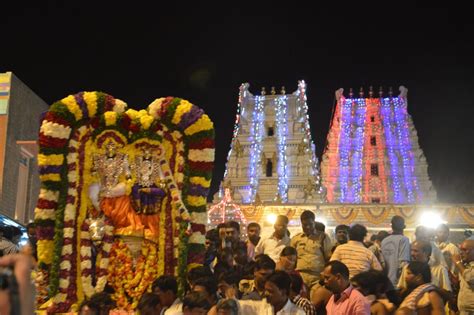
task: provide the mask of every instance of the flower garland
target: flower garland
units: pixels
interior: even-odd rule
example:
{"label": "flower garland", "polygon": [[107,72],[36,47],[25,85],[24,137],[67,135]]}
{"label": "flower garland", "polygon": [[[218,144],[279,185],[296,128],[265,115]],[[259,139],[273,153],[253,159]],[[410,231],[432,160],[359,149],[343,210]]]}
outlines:
{"label": "flower garland", "polygon": [[114,227],[111,225],[111,221],[107,218],[105,220],[105,233],[103,237],[102,244],[97,254],[96,271],[96,286],[93,285],[92,272],[93,274],[92,265],[92,243],[89,228],[91,223],[89,218],[83,221],[81,228],[81,245],[80,249],[81,263],[81,275],[82,287],[86,297],[90,298],[93,294],[102,292],[107,282],[107,274],[108,270],[110,253],[114,239],[113,234]]}
{"label": "flower garland", "polygon": [[155,244],[145,240],[142,245],[142,251],[134,266],[132,255],[128,247],[122,239],[117,239],[113,244],[110,255],[110,262],[108,268],[108,282],[115,290],[113,297],[116,302],[119,309],[133,310],[137,307],[139,300],[145,291],[149,289],[152,283],[157,277],[158,266],[157,253]]}
{"label": "flower garland", "polygon": [[[84,171],[84,161],[75,163],[82,156],[90,156],[83,144],[81,137],[90,130],[93,136],[103,129],[115,129],[127,138],[129,144],[140,138],[147,138],[163,142],[163,137],[159,131],[166,126],[176,139],[174,163],[168,174],[174,179],[170,202],[171,206],[167,221],[171,226],[172,244],[179,244],[177,253],[174,245],[172,265],[176,263],[175,259],[178,253],[177,270],[181,285],[187,265],[202,262],[204,245],[203,233],[206,220],[201,220],[190,225],[195,213],[206,214],[206,199],[212,174],[214,150],[214,131],[212,121],[199,108],[182,99],[170,97],[158,99],[149,106],[147,110],[135,111],[127,111],[125,103],[106,94],[98,92],[82,92],[69,96],[51,105],[40,126],[38,163],[40,172],[41,188],[35,213],[38,241],[38,264],[45,272],[36,280],[40,283],[49,278],[48,292],[52,300],[55,311],[68,311],[83,293],[82,282],[77,279],[81,275],[77,266],[80,262],[80,239],[76,232],[81,226],[85,211],[84,188],[87,183],[82,178],[87,175]],[[79,137],[73,136],[81,126],[86,128],[79,132]]]}

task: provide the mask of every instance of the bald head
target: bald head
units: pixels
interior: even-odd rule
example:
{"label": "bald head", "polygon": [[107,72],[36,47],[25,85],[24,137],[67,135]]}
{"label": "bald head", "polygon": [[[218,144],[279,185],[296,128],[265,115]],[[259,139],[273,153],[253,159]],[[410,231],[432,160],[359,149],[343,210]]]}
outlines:
{"label": "bald head", "polygon": [[469,263],[472,261],[474,261],[474,240],[467,239],[469,240],[465,240],[460,246],[461,254],[462,258],[465,263]]}

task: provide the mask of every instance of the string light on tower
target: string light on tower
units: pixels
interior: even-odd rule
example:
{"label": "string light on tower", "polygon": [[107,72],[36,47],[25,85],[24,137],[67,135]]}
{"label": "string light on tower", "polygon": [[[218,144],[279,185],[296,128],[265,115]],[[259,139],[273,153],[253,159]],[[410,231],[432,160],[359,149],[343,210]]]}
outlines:
{"label": "string light on tower", "polygon": [[277,169],[278,177],[278,192],[282,202],[286,203],[288,200],[288,180],[287,157],[287,144],[288,126],[287,109],[288,105],[287,100],[287,96],[283,95],[276,98],[276,125],[277,139],[278,161]]}
{"label": "string light on tower", "polygon": [[253,112],[252,122],[251,126],[249,139],[251,144],[250,146],[250,150],[249,173],[248,173],[250,184],[250,189],[249,200],[246,202],[255,202],[256,193],[258,188],[259,179],[261,171],[261,162],[260,164],[262,149],[262,141],[264,134],[264,129],[263,125],[265,117],[264,116],[264,96],[255,96],[255,108]]}
{"label": "string light on tower", "polygon": [[298,100],[298,110],[301,110],[301,116],[303,119],[304,124],[303,125],[305,135],[304,140],[308,145],[311,151],[311,156],[309,161],[311,169],[310,170],[310,174],[316,178],[317,184],[319,184],[319,174],[317,170],[317,160],[315,151],[315,146],[312,140],[309,122],[309,118],[307,101],[306,90],[306,84],[304,80],[300,80],[298,84],[298,89],[296,93]]}

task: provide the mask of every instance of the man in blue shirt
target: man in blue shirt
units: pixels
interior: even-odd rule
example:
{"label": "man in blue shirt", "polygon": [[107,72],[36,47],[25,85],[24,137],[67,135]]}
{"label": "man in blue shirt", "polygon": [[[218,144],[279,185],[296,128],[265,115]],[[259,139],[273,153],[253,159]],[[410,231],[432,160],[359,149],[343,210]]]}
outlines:
{"label": "man in blue shirt", "polygon": [[391,219],[392,233],[382,241],[381,248],[385,262],[388,276],[394,287],[398,282],[403,266],[407,264],[410,260],[410,241],[403,233],[405,226],[405,221],[403,217],[396,215]]}

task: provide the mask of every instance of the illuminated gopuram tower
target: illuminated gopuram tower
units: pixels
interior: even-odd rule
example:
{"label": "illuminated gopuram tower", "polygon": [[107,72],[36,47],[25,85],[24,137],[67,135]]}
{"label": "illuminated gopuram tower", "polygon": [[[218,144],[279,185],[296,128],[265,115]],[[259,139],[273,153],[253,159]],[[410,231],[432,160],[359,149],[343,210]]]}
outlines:
{"label": "illuminated gopuram tower", "polygon": [[314,145],[311,136],[308,118],[308,108],[306,100],[306,86],[304,81],[299,81],[298,88],[293,94],[287,94],[283,86],[278,93],[273,86],[268,94],[263,87],[260,95],[252,95],[248,89],[250,84],[242,84],[240,88],[238,107],[231,148],[228,154],[226,169],[219,196],[215,196],[215,200],[219,200],[225,188],[229,188],[233,200],[237,203],[245,204],[260,203],[316,203],[321,202],[321,196],[318,166]]}
{"label": "illuminated gopuram tower", "polygon": [[407,89],[401,86],[399,96],[393,96],[391,88],[386,98],[380,88],[378,97],[374,97],[374,93],[371,86],[367,99],[361,87],[358,97],[354,96],[351,88],[348,98],[344,97],[342,88],[336,91],[336,103],[321,165],[322,183],[326,190],[328,203],[383,203],[406,204],[429,203],[436,201],[436,193],[428,176],[426,159],[419,145],[417,134],[411,117],[407,111]]}

